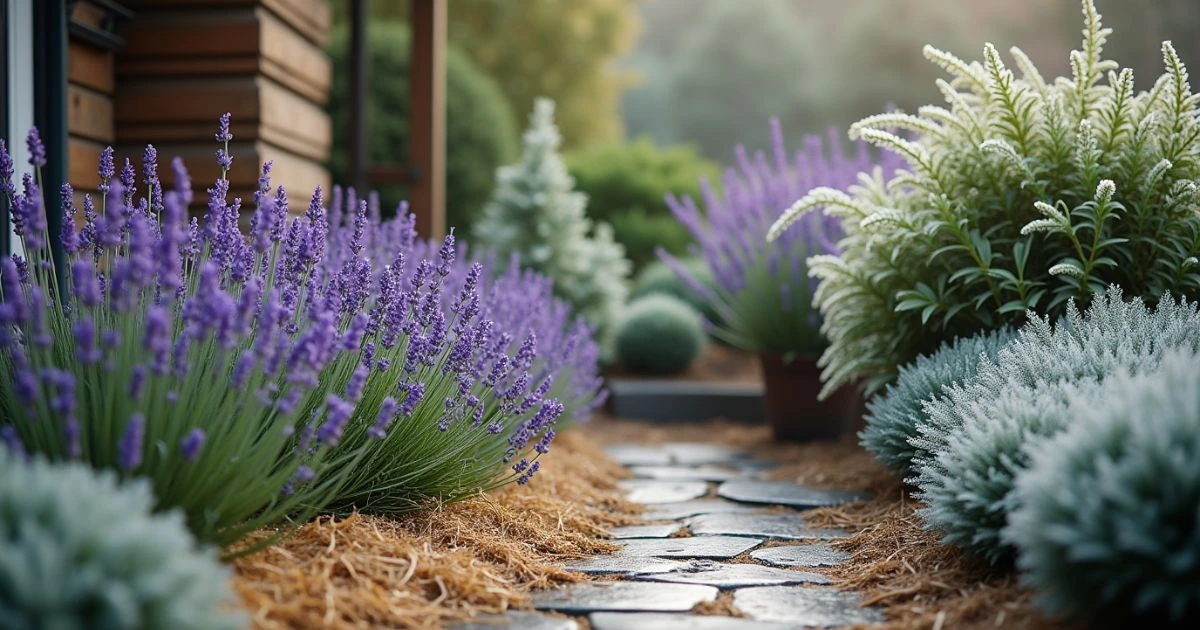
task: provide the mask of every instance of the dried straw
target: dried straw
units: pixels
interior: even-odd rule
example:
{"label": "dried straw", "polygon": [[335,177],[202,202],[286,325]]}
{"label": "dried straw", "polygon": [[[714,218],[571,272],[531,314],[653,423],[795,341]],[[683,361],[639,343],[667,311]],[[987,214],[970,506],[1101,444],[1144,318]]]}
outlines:
{"label": "dried straw", "polygon": [[635,522],[636,506],[625,501],[616,484],[626,471],[606,458],[583,434],[563,435],[544,462],[544,470],[527,487],[506,489],[431,511],[394,518],[354,515],[343,519],[319,518],[272,548],[235,561],[235,585],[258,628],[438,628],[451,621],[528,606],[528,591],[581,579],[560,566],[564,559],[611,551],[605,528]]}

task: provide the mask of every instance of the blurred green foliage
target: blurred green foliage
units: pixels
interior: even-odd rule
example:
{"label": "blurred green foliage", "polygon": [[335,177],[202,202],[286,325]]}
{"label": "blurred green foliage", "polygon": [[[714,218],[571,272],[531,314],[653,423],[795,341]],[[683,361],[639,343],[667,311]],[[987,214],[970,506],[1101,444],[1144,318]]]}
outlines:
{"label": "blurred green foliage", "polygon": [[567,155],[568,168],[575,181],[576,189],[588,195],[587,215],[595,220],[609,222],[613,227],[616,240],[625,246],[627,255],[637,268],[655,260],[655,247],[662,246],[673,254],[684,255],[691,239],[684,228],[671,215],[665,201],[666,194],[699,197],[699,182],[703,177],[715,184],[720,172],[719,165],[702,157],[690,146],[658,148],[646,137],[631,142],[598,144]]}
{"label": "blurred green foliage", "polygon": [[[498,84],[515,112],[532,111],[535,97],[548,97],[556,102],[558,123],[567,149],[596,142],[617,140],[624,129],[619,113],[622,92],[633,83],[633,74],[618,68],[615,62],[631,50],[640,22],[635,0],[455,0],[448,3],[448,39]],[[374,1],[369,8],[372,19],[408,20],[409,1]],[[336,24],[344,24],[348,17],[347,2],[331,1]]]}
{"label": "blurred green foliage", "polygon": [[[673,296],[686,302],[710,322],[719,322],[716,305],[682,279],[676,272],[660,260],[655,260],[644,267],[636,276],[631,297],[635,299],[648,295],[659,293]],[[696,257],[684,257],[677,259],[679,263],[699,282],[713,292],[717,292],[717,286],[711,270],[704,260]]]}
{"label": "blurred green foliage", "polygon": [[[512,110],[495,81],[477,68],[457,49],[450,47],[447,53],[446,104],[446,192],[447,226],[466,228],[478,217],[492,192],[496,169],[518,155],[518,135]],[[409,156],[409,100],[408,77],[410,35],[406,25],[394,21],[369,24],[368,35],[371,80],[368,86],[368,152],[372,163],[406,164]],[[348,121],[348,73],[334,72],[329,108],[335,131],[345,129]],[[345,182],[348,168],[347,134],[335,132],[330,164],[334,182]],[[331,36],[329,50],[336,68],[347,64],[348,29],[341,26]],[[384,210],[390,212],[406,195],[402,186],[379,187]]]}

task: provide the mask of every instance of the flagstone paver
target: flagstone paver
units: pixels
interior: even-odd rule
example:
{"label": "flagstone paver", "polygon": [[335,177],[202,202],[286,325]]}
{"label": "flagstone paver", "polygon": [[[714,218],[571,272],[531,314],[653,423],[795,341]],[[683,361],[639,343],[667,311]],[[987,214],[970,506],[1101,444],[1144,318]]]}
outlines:
{"label": "flagstone paver", "polygon": [[664,573],[649,575],[634,575],[633,578],[641,580],[704,585],[714,586],[723,590],[740,587],[800,584],[830,584],[830,579],[821,574],[769,567],[756,564],[737,564],[698,560],[689,563],[687,567]]}
{"label": "flagstone paver", "polygon": [[772,505],[779,505],[803,509],[831,506],[870,498],[867,494],[839,491],[819,490],[788,482],[781,482],[746,480],[733,480],[721,484],[718,490],[718,495],[731,500],[749,503]]}
{"label": "flagstone paver", "polygon": [[751,553],[751,558],[765,563],[772,566],[785,567],[831,567],[836,566],[850,557],[850,553],[832,548],[824,544],[804,544],[800,545],[787,545],[756,550]]}
{"label": "flagstone paver", "polygon": [[578,630],[579,624],[575,620],[538,613],[523,611],[510,611],[504,614],[480,616],[476,621],[461,623],[449,626],[450,630],[503,630],[509,628],[523,630]]}
{"label": "flagstone paver", "polygon": [[[620,547],[616,554],[566,562],[567,570],[598,576],[599,581],[585,582],[533,594],[534,608],[585,618],[593,630],[776,630],[872,624],[883,620],[880,610],[862,607],[860,595],[835,589],[825,574],[801,569],[837,566],[850,555],[818,541],[762,548],[765,541],[824,540],[849,536],[847,531],[812,527],[802,510],[869,498],[864,494],[819,490],[792,483],[760,480],[774,464],[755,460],[736,449],[703,443],[671,443],[659,445],[620,444],[606,448],[609,455],[631,469],[636,478],[621,482],[633,502],[647,504],[643,519],[660,522],[612,529],[613,542]],[[539,613],[514,612],[480,621],[504,620],[508,627],[536,630],[570,630],[575,626],[549,625],[569,621]],[[699,603],[714,600],[721,591],[732,592],[733,604],[750,618],[696,615],[690,612]],[[455,626],[459,630],[476,630],[476,626]],[[715,490],[721,498],[703,498]]]}
{"label": "flagstone paver", "polygon": [[535,609],[586,613],[599,611],[626,612],[681,612],[688,611],[701,602],[714,600],[719,592],[715,587],[699,585],[641,582],[575,583],[557,590],[542,591],[534,594],[533,603]]}
{"label": "flagstone paver", "polygon": [[798,512],[779,512],[777,513],[732,513],[702,514],[690,518],[685,521],[693,535],[719,535],[750,536],[784,540],[846,538],[849,534],[845,530],[813,528]]}
{"label": "flagstone paver", "polygon": [[814,627],[833,627],[881,622],[883,614],[877,609],[865,608],[860,605],[861,597],[857,594],[826,588],[798,586],[771,586],[740,589],[734,592],[734,606],[756,620],[794,623]]}
{"label": "flagstone paver", "polygon": [[641,557],[704,559],[727,559],[735,557],[758,546],[763,540],[759,538],[724,536],[698,536],[694,537],[659,539],[629,539],[615,542],[621,546],[617,555]]}
{"label": "flagstone paver", "polygon": [[708,493],[709,488],[707,483],[703,481],[668,481],[641,479],[621,481],[621,487],[627,491],[629,500],[636,503],[653,504],[676,503],[700,498]]}

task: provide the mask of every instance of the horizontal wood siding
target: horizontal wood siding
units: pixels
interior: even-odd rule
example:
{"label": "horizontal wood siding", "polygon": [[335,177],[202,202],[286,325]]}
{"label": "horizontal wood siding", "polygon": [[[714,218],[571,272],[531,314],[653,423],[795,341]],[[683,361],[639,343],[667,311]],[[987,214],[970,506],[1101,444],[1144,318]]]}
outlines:
{"label": "horizontal wood siding", "polygon": [[[331,65],[323,49],[330,26],[329,11],[322,0],[132,0],[125,2],[137,15],[120,33],[127,43],[117,57],[117,75],[115,132],[120,152],[136,153],[139,146],[152,141],[162,157],[183,156],[201,191],[216,177],[213,135],[220,114],[232,113],[234,169],[230,176],[232,192],[246,196],[253,190],[262,161],[274,160],[274,182],[303,197],[317,185],[327,187],[330,179],[324,167],[331,147],[331,124],[323,109],[331,83]],[[292,204],[302,210],[306,204]]]}
{"label": "horizontal wood siding", "polygon": [[[80,193],[94,191],[97,184],[97,161],[101,149],[115,141],[114,112],[114,97],[115,82],[113,53],[72,36],[68,42],[67,57],[68,75],[67,98],[68,156],[67,181]],[[96,27],[100,27],[105,11],[88,2],[75,3],[71,16],[72,21]]]}

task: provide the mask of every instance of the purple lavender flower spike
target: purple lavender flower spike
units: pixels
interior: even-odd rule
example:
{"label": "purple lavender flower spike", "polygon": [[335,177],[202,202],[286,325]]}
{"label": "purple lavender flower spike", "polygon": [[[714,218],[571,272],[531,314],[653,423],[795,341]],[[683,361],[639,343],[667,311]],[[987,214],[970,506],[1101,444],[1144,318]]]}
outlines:
{"label": "purple lavender flower spike", "polygon": [[381,439],[386,436],[387,431],[390,425],[394,420],[398,412],[398,406],[396,401],[393,397],[389,396],[383,400],[374,425],[368,431],[368,435],[374,439]]}
{"label": "purple lavender flower spike", "polygon": [[192,462],[196,460],[206,440],[206,435],[203,429],[197,427],[190,432],[180,441],[180,452],[185,461]]}
{"label": "purple lavender flower spike", "polygon": [[132,471],[142,464],[143,446],[145,431],[145,420],[141,413],[135,412],[130,418],[123,434],[118,444],[118,464],[124,471]]}
{"label": "purple lavender flower spike", "polygon": [[0,426],[0,441],[13,453],[19,458],[23,460],[28,459],[28,454],[20,437],[13,426],[9,425]]}
{"label": "purple lavender flower spike", "polygon": [[103,195],[106,195],[109,191],[111,182],[116,173],[113,148],[109,146],[103,149],[100,155],[98,168],[99,182],[96,189]]}
{"label": "purple lavender flower spike", "polygon": [[26,141],[28,151],[30,155],[28,163],[36,168],[40,168],[46,165],[47,161],[47,157],[46,150],[39,133],[38,129],[35,127],[30,129]]}
{"label": "purple lavender flower spike", "polygon": [[223,113],[219,118],[219,126],[217,134],[215,136],[215,141],[218,143],[226,143],[231,141],[233,137],[230,131],[231,113]]}
{"label": "purple lavender flower spike", "polygon": [[16,194],[13,178],[15,173],[15,166],[12,158],[3,139],[0,139],[0,192],[10,199]]}
{"label": "purple lavender flower spike", "polygon": [[336,445],[340,438],[343,430],[354,409],[353,405],[340,397],[331,394],[326,397],[327,412],[325,420],[317,430],[316,437],[321,443],[331,446]]}

